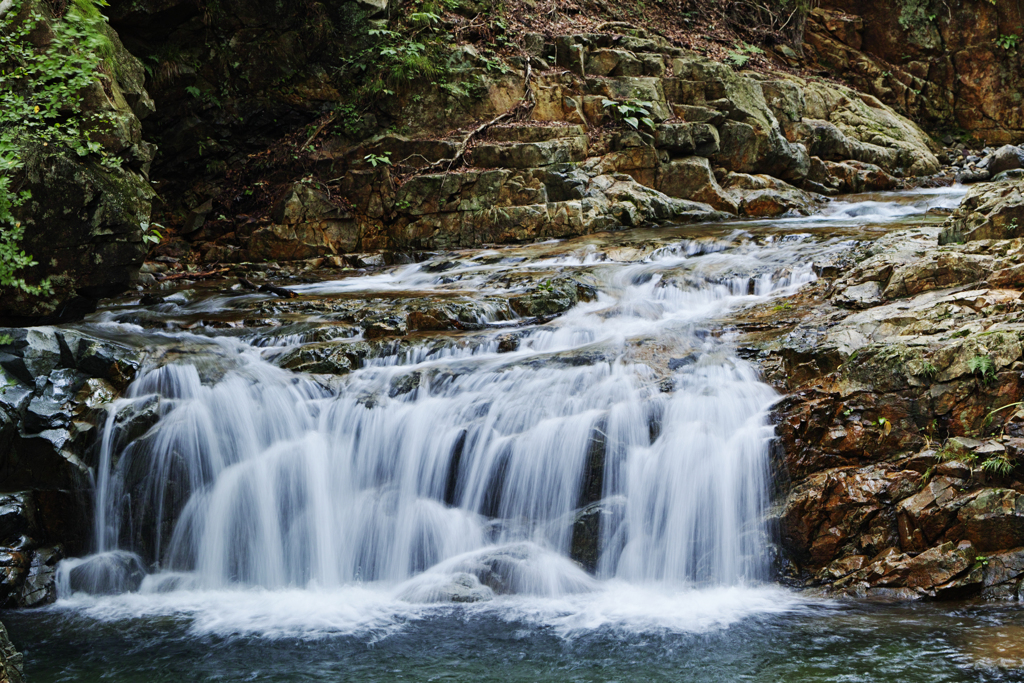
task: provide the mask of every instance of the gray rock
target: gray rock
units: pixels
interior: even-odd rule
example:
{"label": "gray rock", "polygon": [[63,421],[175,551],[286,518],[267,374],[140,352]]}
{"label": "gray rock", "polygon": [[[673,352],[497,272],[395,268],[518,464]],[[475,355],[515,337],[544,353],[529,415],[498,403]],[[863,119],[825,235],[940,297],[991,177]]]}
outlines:
{"label": "gray rock", "polygon": [[1024,168],[1024,148],[1008,144],[999,148],[983,159],[977,166],[986,170],[993,176],[1007,170],[1018,169]]}
{"label": "gray rock", "polygon": [[145,567],[138,555],[125,551],[112,551],[91,556],[72,567],[68,573],[68,586],[73,591],[99,595],[106,595],[137,591],[146,575]]}
{"label": "gray rock", "polygon": [[40,549],[33,553],[30,566],[18,599],[18,605],[24,607],[32,607],[44,605],[54,602],[57,596],[55,583],[57,564],[64,556],[62,546],[53,546]]}

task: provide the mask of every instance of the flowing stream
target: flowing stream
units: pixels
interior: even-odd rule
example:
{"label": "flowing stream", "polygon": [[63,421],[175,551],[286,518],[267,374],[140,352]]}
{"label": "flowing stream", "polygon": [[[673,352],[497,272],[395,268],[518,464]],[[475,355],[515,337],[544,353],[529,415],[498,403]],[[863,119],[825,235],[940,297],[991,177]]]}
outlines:
{"label": "flowing stream", "polygon": [[[727,317],[816,280],[815,269],[884,231],[928,221],[928,208],[956,206],[961,192],[955,189],[879,195],[836,202],[819,217],[651,229],[517,247],[459,252],[362,276],[289,285],[301,297],[284,301],[196,286],[144,307],[137,299],[117,300],[82,324],[84,330],[145,348],[147,361],[125,396],[110,406],[95,470],[95,553],[61,563],[58,604],[35,612],[4,614],[33,681],[310,680],[986,680],[995,675],[958,642],[964,621],[995,630],[992,639],[1016,627],[1013,613],[826,604],[773,585],[773,538],[766,518],[772,492],[770,411],[778,396],[739,353]],[[386,325],[427,303],[459,322],[457,330],[416,332],[403,337],[374,334],[361,321],[370,310]],[[508,298],[532,291],[536,301],[569,297],[574,304],[560,316],[518,313]],[[303,353],[320,354],[315,374],[282,368]],[[895,664],[898,648],[919,648]],[[888,643],[878,629],[892,617]]]}

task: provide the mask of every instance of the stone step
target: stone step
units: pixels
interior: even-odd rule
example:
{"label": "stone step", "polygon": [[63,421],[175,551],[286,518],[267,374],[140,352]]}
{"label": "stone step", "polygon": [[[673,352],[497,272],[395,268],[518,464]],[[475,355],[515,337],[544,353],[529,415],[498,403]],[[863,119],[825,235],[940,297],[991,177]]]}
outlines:
{"label": "stone step", "polygon": [[365,159],[368,155],[383,156],[389,159],[390,165],[401,165],[419,168],[441,160],[454,158],[459,141],[452,139],[415,139],[394,135],[389,135],[365,142],[333,155],[336,158],[340,156],[356,167],[365,164]]}
{"label": "stone step", "polygon": [[557,139],[585,136],[587,131],[583,125],[556,125],[514,124],[492,126],[487,130],[486,137],[491,140],[498,142],[525,143],[532,143],[545,142]]}
{"label": "stone step", "polygon": [[480,168],[536,168],[554,164],[578,162],[585,159],[588,146],[588,139],[584,134],[536,143],[484,144],[474,147],[469,155],[472,166]]}

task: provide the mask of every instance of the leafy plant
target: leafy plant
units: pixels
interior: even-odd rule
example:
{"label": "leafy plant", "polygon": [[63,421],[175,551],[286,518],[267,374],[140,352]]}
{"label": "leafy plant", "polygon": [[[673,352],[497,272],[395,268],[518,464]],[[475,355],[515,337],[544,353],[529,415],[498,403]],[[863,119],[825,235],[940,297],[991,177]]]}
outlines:
{"label": "leafy plant", "polygon": [[1014,466],[1008,459],[1003,456],[994,456],[984,461],[980,466],[981,470],[986,473],[1001,477],[1009,476],[1013,472]]}
{"label": "leafy plant", "polygon": [[764,53],[762,49],[744,42],[742,45],[734,45],[736,51],[728,51],[727,60],[735,66],[740,67],[744,66],[750,59],[752,55]]}
{"label": "leafy plant", "polygon": [[386,165],[390,166],[392,163],[390,157],[391,152],[385,152],[381,155],[371,153],[364,156],[364,161],[365,161],[375,168],[379,165]]}
{"label": "leafy plant", "polygon": [[52,294],[52,284],[47,280],[31,286],[17,273],[37,263],[18,246],[24,235],[24,228],[15,218],[13,211],[31,198],[30,192],[14,188],[12,176],[24,166],[24,152],[34,147],[57,151],[69,149],[79,156],[95,155],[108,167],[118,167],[120,160],[107,154],[90,134],[110,123],[109,114],[81,114],[84,90],[101,79],[109,78],[102,67],[104,58],[112,55],[113,47],[103,30],[104,20],[97,7],[103,0],[73,0],[63,18],[50,22],[50,42],[37,47],[30,38],[38,26],[47,19],[36,9],[23,18],[20,13],[21,1],[15,0],[0,20],[0,57],[3,69],[0,73],[0,286],[13,288],[32,295]]}
{"label": "leafy plant", "polygon": [[955,443],[948,443],[936,453],[935,457],[938,462],[961,461],[971,463],[977,458],[973,452],[967,451],[962,447]]}
{"label": "leafy plant", "polygon": [[142,238],[144,243],[156,245],[162,238],[162,233],[156,228],[164,228],[163,225],[156,223],[151,224],[147,223],[142,223],[143,234],[144,233]]}
{"label": "leafy plant", "polygon": [[1006,51],[1011,51],[1016,49],[1019,41],[1019,36],[1015,34],[1006,35],[1002,34],[995,40],[997,46]]}
{"label": "leafy plant", "polygon": [[611,114],[615,121],[624,123],[634,130],[641,131],[645,128],[653,133],[656,125],[652,118],[653,102],[634,99],[629,99],[618,101],[605,98],[602,102],[602,107]]}
{"label": "leafy plant", "polygon": [[968,360],[968,370],[980,379],[985,382],[991,381],[995,375],[995,364],[992,358],[986,355],[977,355]]}
{"label": "leafy plant", "polygon": [[1018,227],[1018,218],[1014,218],[1003,228],[1007,232],[1015,232]]}
{"label": "leafy plant", "polygon": [[930,380],[935,377],[938,371],[937,367],[929,361],[924,361],[921,366],[921,370],[920,375]]}

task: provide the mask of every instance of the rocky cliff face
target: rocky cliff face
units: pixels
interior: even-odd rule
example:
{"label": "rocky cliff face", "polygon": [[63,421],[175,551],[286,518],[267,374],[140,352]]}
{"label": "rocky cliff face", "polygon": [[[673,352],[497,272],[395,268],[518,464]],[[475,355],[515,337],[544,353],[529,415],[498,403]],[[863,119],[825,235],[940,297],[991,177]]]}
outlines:
{"label": "rocky cliff face", "polygon": [[[148,220],[154,195],[147,178],[154,148],[143,139],[140,120],[152,111],[152,103],[143,86],[145,76],[142,64],[123,48],[115,33],[104,26],[110,53],[101,64],[101,74],[81,94],[81,103],[63,114],[84,121],[101,116],[103,124],[83,129],[81,144],[96,143],[95,152],[83,155],[63,145],[46,144],[46,136],[29,135],[17,154],[23,165],[11,172],[13,192],[30,192],[31,198],[13,210],[15,222],[20,222],[26,234],[19,247],[35,258],[38,265],[18,274],[33,285],[48,277],[53,287],[53,295],[33,297],[13,288],[0,291],[0,319],[10,324],[74,318],[94,307],[97,299],[125,290],[132,282],[146,253],[142,227]],[[29,38],[37,52],[49,49],[54,38],[54,26],[62,22],[43,3],[27,0],[14,6],[15,24],[28,21],[35,12],[41,17]]]}
{"label": "rocky cliff face", "polygon": [[1024,109],[1022,105],[1024,61],[1024,17],[1018,4],[1009,0],[990,2],[975,1],[951,6],[928,0],[870,0],[866,1],[828,0],[810,14],[806,33],[807,55],[833,74],[870,93],[933,130],[964,131],[991,144],[1014,144],[1024,140]]}
{"label": "rocky cliff face", "polygon": [[888,235],[839,264],[823,267],[827,277],[784,310],[781,330],[754,344],[770,375],[789,396],[778,409],[781,451],[792,486],[778,513],[781,536],[796,578],[848,594],[900,597],[983,595],[995,597],[1017,596],[1024,574],[1024,526],[1021,521],[1024,487],[1014,472],[1024,446],[1020,401],[1024,396],[1024,332],[1018,320],[1024,281],[1019,263],[1024,245],[1013,231],[940,246],[939,238],[981,211],[994,222],[1019,204],[1019,182],[1009,181],[976,188],[944,225]]}

